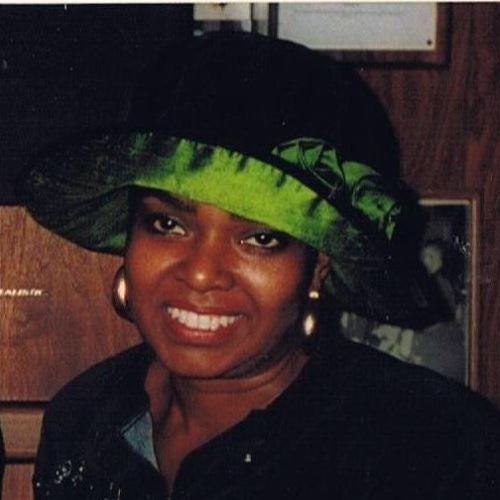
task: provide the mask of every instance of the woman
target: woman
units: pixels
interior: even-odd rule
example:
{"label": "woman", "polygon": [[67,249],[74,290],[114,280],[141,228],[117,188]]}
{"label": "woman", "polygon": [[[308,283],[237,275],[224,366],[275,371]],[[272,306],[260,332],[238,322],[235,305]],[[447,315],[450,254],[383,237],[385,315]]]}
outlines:
{"label": "woman", "polygon": [[92,368],[61,391],[47,409],[35,474],[35,497],[103,499],[222,499],[497,498],[500,486],[500,429],[496,413],[476,396],[438,376],[335,337],[335,309],[345,309],[397,324],[416,326],[439,318],[438,298],[418,265],[418,255],[408,253],[417,221],[416,202],[397,180],[397,149],[391,128],[377,100],[351,71],[298,45],[251,35],[227,33],[200,38],[171,47],[146,73],[135,97],[128,126],[98,133],[61,147],[41,159],[23,182],[24,200],[37,221],[85,248],[124,255],[124,266],[117,274],[114,299],[120,312],[134,322],[146,343]]}

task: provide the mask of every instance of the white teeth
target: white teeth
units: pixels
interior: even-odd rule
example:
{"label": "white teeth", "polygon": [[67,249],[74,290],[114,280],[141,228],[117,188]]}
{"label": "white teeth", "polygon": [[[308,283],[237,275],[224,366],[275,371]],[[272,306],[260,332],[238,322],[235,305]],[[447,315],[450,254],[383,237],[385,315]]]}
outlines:
{"label": "white teeth", "polygon": [[239,316],[235,315],[230,316],[228,315],[218,315],[198,314],[192,311],[190,311],[173,307],[168,307],[167,310],[171,317],[190,328],[196,330],[214,331],[222,327],[227,327],[236,321]]}
{"label": "white teeth", "polygon": [[211,320],[210,316],[206,315],[202,315],[199,320],[199,324],[201,329],[204,330],[210,329],[211,324]]}
{"label": "white teeth", "polygon": [[212,316],[210,322],[210,329],[212,330],[216,330],[218,327],[220,323],[219,318],[215,316]]}
{"label": "white teeth", "polygon": [[198,315],[195,314],[197,313],[192,312],[188,312],[185,324],[190,328],[194,329],[197,327],[198,319]]}

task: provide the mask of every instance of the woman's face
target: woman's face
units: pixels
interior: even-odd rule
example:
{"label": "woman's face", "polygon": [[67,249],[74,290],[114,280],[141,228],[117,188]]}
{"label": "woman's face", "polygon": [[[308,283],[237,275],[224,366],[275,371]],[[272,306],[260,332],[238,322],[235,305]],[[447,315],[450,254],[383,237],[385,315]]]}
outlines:
{"label": "woman's face", "polygon": [[246,376],[277,361],[297,347],[297,336],[304,302],[310,289],[319,289],[328,267],[328,257],[323,254],[316,255],[305,245],[264,225],[235,216],[213,206],[155,193],[145,195],[139,203],[132,226],[125,260],[129,302],[136,325],[166,367],[178,375],[195,378],[221,378]]}

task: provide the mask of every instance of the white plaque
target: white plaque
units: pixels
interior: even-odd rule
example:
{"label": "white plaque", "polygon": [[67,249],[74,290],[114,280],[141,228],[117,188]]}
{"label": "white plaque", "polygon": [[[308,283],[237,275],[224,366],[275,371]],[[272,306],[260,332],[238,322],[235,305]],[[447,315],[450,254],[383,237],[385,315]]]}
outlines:
{"label": "white plaque", "polygon": [[437,5],[433,2],[413,3],[415,2],[381,3],[377,2],[353,3],[330,2],[318,3],[278,3],[277,33],[279,38],[295,41],[314,49],[323,50],[382,51],[431,51],[436,49]]}

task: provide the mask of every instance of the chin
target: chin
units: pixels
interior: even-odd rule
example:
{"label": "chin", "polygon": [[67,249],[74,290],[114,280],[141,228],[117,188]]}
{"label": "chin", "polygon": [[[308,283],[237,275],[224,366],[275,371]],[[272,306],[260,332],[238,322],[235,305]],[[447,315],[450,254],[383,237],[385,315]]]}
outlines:
{"label": "chin", "polygon": [[237,361],[232,362],[229,360],[220,359],[220,356],[215,356],[214,353],[207,352],[203,349],[183,348],[179,349],[173,348],[166,348],[162,350],[157,349],[153,346],[160,361],[171,374],[184,378],[199,379],[222,379],[227,378],[226,374],[234,370],[238,363]]}

